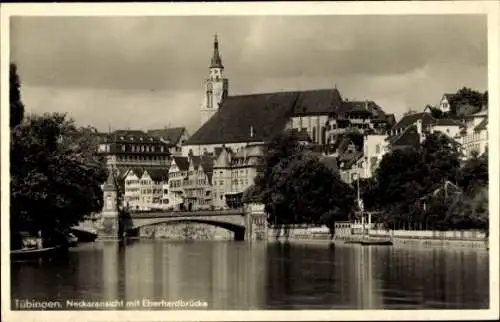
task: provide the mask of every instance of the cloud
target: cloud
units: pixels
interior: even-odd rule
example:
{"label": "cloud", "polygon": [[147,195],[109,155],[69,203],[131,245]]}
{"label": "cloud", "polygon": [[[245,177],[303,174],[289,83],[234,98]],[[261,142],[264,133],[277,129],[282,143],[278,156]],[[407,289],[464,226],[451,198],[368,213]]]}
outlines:
{"label": "cloud", "polygon": [[[201,101],[201,96],[197,91],[192,92],[174,91],[175,92],[120,89],[87,89],[22,86],[22,97],[27,113],[57,112],[66,113],[80,125],[90,124],[103,131],[113,128],[147,129],[178,125],[182,124],[192,131],[199,126],[200,118],[197,112]],[[191,107],[186,110],[186,106]]]}
{"label": "cloud", "polygon": [[66,110],[81,120],[107,127],[107,118],[118,126],[132,124],[148,127],[170,122],[177,124],[183,122],[195,128],[199,121],[199,109],[212,49],[213,34],[218,32],[225,71],[230,81],[230,94],[331,87],[336,83],[345,97],[374,99],[390,111],[401,113],[409,107],[416,109],[439,98],[440,94],[464,86],[485,90],[487,86],[487,36],[486,17],[478,15],[435,15],[343,16],[326,15],[322,16],[209,16],[171,17],[16,17],[11,19],[11,56],[18,64],[27,104],[32,111]]}

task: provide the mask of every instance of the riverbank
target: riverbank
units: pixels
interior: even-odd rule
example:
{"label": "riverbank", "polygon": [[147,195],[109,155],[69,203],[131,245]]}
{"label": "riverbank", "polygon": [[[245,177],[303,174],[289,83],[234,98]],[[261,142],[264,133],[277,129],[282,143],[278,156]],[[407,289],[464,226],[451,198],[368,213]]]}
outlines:
{"label": "riverbank", "polygon": [[[400,231],[389,231],[382,233],[379,231],[369,231],[366,236],[379,239],[384,238],[390,239],[394,245],[409,245],[418,246],[441,247],[455,247],[478,248],[489,248],[489,241],[483,234],[475,232],[434,232],[424,231],[420,234],[411,234],[411,231],[402,232]],[[359,240],[364,236],[359,232],[352,234],[336,234],[332,239],[330,234],[326,229],[316,228],[316,230],[305,228],[299,229],[290,229],[288,232],[288,237],[284,237],[283,231],[278,237],[278,231],[271,229],[268,232],[268,241],[300,241],[309,240],[329,242],[350,242]]]}

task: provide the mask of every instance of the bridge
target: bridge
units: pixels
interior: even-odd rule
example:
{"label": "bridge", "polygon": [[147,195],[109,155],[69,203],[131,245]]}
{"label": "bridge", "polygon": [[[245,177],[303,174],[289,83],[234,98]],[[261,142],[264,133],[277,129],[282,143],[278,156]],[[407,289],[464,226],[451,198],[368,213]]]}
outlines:
{"label": "bridge", "polygon": [[200,223],[223,228],[234,232],[234,240],[256,239],[265,232],[262,231],[267,228],[266,217],[260,205],[251,205],[244,208],[228,210],[194,211],[164,211],[132,212],[130,215],[119,218],[117,214],[112,215],[103,213],[100,220],[94,221],[86,221],[82,222],[77,226],[73,227],[74,233],[79,237],[85,238],[89,234],[97,235],[101,239],[119,239],[124,236],[135,236],[140,228],[167,223],[178,223],[183,222]]}

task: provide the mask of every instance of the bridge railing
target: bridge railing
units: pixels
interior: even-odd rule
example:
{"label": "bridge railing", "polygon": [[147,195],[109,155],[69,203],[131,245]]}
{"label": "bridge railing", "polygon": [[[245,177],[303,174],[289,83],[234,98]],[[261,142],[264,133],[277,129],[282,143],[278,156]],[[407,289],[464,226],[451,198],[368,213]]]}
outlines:
{"label": "bridge railing", "polygon": [[187,217],[198,216],[210,216],[233,215],[244,214],[245,210],[242,208],[237,209],[219,210],[204,210],[182,211],[147,211],[135,212],[131,211],[129,215],[133,218],[142,218],[165,217],[170,217],[168,216],[176,217],[183,216]]}

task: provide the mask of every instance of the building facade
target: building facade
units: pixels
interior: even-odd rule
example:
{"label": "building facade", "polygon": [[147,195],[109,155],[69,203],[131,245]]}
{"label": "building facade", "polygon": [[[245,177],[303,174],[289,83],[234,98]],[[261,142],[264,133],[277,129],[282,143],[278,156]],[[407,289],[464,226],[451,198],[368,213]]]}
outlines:
{"label": "building facade", "polygon": [[168,171],[169,177],[167,199],[166,203],[170,206],[167,207],[175,210],[179,210],[183,207],[185,195],[184,190],[184,181],[187,181],[188,172],[189,168],[189,162],[188,157],[173,157]]}
{"label": "building facade", "polygon": [[164,184],[168,183],[168,170],[151,168],[147,169],[141,168],[134,168],[129,170],[125,176],[124,185],[124,203],[129,210],[136,211],[146,211],[156,209],[163,209],[167,207],[163,202],[162,198],[163,194],[163,188]]}
{"label": "building facade", "polygon": [[117,130],[113,132],[103,135],[97,151],[105,156],[108,168],[129,168],[146,167],[161,168],[165,169],[169,167],[171,152],[170,154],[169,145],[149,135],[143,131],[135,130]]}
{"label": "building facade", "polygon": [[466,158],[470,158],[476,153],[480,155],[486,152],[488,148],[488,110],[483,110],[479,112],[468,116],[465,120],[465,127],[461,133],[462,149]]}
{"label": "building facade", "polygon": [[370,134],[364,136],[363,155],[363,165],[362,170],[360,173],[360,178],[369,178],[373,176],[381,161],[384,155],[388,152],[387,134]]}
{"label": "building facade", "polygon": [[258,173],[259,167],[262,161],[264,145],[260,144],[249,144],[244,147],[234,151],[229,148],[224,147],[216,157],[213,168],[213,204],[216,209],[225,209],[229,208],[228,201],[231,198],[241,198],[243,193],[254,184],[254,180]]}
{"label": "building facade", "polygon": [[183,180],[184,202],[188,209],[197,210],[206,210],[211,209],[213,204],[212,195],[212,190],[213,160],[211,156],[205,155],[203,156],[193,156],[189,157],[189,164],[187,176],[187,180]]}

